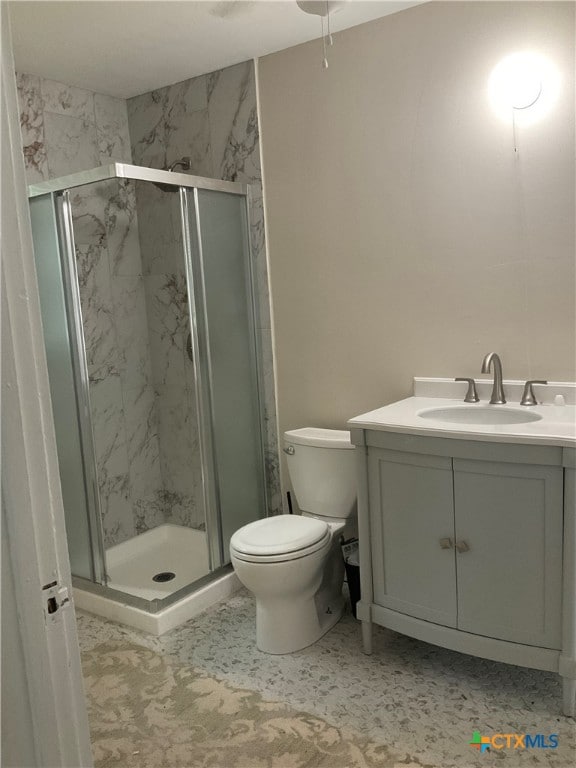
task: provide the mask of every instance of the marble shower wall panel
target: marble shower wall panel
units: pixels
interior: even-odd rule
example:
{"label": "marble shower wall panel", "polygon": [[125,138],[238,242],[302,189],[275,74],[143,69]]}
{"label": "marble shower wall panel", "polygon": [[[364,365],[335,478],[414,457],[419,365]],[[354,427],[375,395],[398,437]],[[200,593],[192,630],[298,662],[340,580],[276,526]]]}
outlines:
{"label": "marble shower wall panel", "polygon": [[99,165],[99,159],[96,140],[96,129],[94,124],[81,118],[45,112],[44,121],[46,148],[50,177],[55,178],[79,171],[92,168]]}
{"label": "marble shower wall panel", "polygon": [[117,376],[126,365],[119,346],[114,318],[114,309],[107,251],[105,245],[97,244],[76,244],[76,251],[78,280],[89,378],[91,382],[101,381],[111,376]]}
{"label": "marble shower wall panel", "polygon": [[155,168],[165,168],[185,155],[191,157],[191,167],[190,172],[196,175],[213,177],[213,172],[210,145],[210,130],[207,107],[207,93],[206,76],[202,76],[134,97],[128,101],[128,113],[134,163]]}
{"label": "marble shower wall panel", "polygon": [[[191,168],[196,175],[203,176],[212,176],[212,162],[210,148],[210,140],[208,116],[207,111],[203,110],[180,113],[173,109],[171,130],[167,134],[168,147],[167,158],[168,165],[183,157],[190,157],[191,163]],[[189,148],[192,141],[193,150]]]}
{"label": "marble shower wall panel", "polygon": [[113,161],[131,162],[132,158],[125,101],[120,99],[78,88],[29,74],[17,73],[17,82],[20,106],[20,119],[26,170],[28,183],[34,183],[84,170]]}
{"label": "marble shower wall panel", "polygon": [[74,239],[76,245],[100,245],[107,249],[108,244],[106,222],[106,210],[109,196],[115,192],[116,183],[111,181],[80,187],[72,188],[69,193],[74,223]]}
{"label": "marble shower wall panel", "polygon": [[44,105],[41,88],[41,79],[36,76],[17,74],[17,85],[19,101],[21,129],[25,167],[28,183],[32,184],[49,179],[46,153],[44,127]]}
{"label": "marble shower wall panel", "polygon": [[173,493],[179,493],[185,496],[193,496],[195,492],[192,474],[190,470],[190,463],[195,451],[199,450],[197,436],[192,430],[191,419],[189,409],[178,406],[160,405],[160,422],[162,453],[162,469],[164,484],[167,490]]}
{"label": "marble shower wall panel", "polygon": [[205,521],[202,503],[202,480],[196,411],[192,394],[186,389],[183,403],[177,406],[161,405],[159,415],[162,477],[165,490],[165,509],[166,521],[199,529],[205,529]]}
{"label": "marble shower wall panel", "polygon": [[111,547],[136,535],[136,521],[131,496],[130,478],[128,474],[123,474],[118,476],[99,478],[100,505],[103,520],[104,542],[105,549]]}
{"label": "marble shower wall panel", "polygon": [[245,62],[207,75],[207,90],[211,145],[214,171],[217,178],[261,185],[261,175],[255,79],[252,62]]}
{"label": "marble shower wall panel", "polygon": [[173,274],[145,276],[146,286],[153,382],[157,392],[162,399],[162,405],[170,404],[176,406],[180,403],[179,397],[185,388],[186,342],[189,326],[187,311],[187,297],[186,282],[184,276]]}
{"label": "marble shower wall panel", "polygon": [[150,385],[140,388],[124,389],[124,403],[126,427],[130,437],[127,444],[129,467],[132,488],[135,496],[140,496],[144,498],[152,496],[161,489],[157,418],[154,390]]}
{"label": "marble shower wall panel", "polygon": [[153,184],[140,182],[136,184],[136,193],[138,208],[142,213],[139,223],[139,248],[141,253],[143,274],[150,275],[185,274],[181,221],[178,192],[164,192]]}
{"label": "marble shower wall panel", "polygon": [[165,116],[167,96],[166,89],[156,90],[126,100],[133,162],[139,165],[160,169],[167,168],[165,144]]}
{"label": "marble shower wall panel", "polygon": [[99,482],[104,482],[107,478],[129,474],[129,465],[126,427],[122,396],[122,387],[119,375],[110,375],[103,379],[90,381],[90,401],[94,442]]}
{"label": "marble shower wall panel", "polygon": [[44,100],[44,107],[45,113],[57,114],[81,119],[85,121],[94,123],[94,96],[93,92],[50,80],[44,79],[42,83],[42,93]]}
{"label": "marble shower wall panel", "polygon": [[[253,62],[247,62],[138,96],[128,101],[128,112],[134,163],[162,169],[183,156],[191,157],[191,173],[226,180],[243,182],[252,185],[252,214],[250,223],[253,265],[255,274],[263,368],[267,442],[265,447],[270,514],[280,512],[282,507],[279,481],[277,427],[268,281],[255,79]],[[140,229],[142,258],[146,275],[173,274],[175,259],[180,259],[180,252],[175,250],[171,237],[172,226],[166,223],[167,212],[157,205],[152,209],[151,198],[160,194],[143,189],[146,200],[138,198],[140,212],[147,210],[146,221],[142,220]],[[160,407],[160,413],[169,411],[171,403],[167,402]],[[170,357],[166,348],[159,359]],[[163,371],[162,376],[171,376]]]}
{"label": "marble shower wall panel", "polygon": [[98,150],[101,162],[110,159],[121,159],[125,162],[132,163],[132,156],[126,106],[126,101],[101,94],[94,93],[94,111],[97,133]]}
{"label": "marble shower wall panel", "polygon": [[139,240],[139,223],[137,215],[136,187],[135,182],[128,180],[114,182],[115,187],[107,199],[105,210],[105,224],[112,276],[131,276],[142,275],[142,264]]}
{"label": "marble shower wall panel", "polygon": [[119,369],[124,389],[141,389],[151,386],[152,380],[144,278],[140,275],[133,276],[115,276],[112,281],[112,304],[116,330],[116,340],[118,347]]}

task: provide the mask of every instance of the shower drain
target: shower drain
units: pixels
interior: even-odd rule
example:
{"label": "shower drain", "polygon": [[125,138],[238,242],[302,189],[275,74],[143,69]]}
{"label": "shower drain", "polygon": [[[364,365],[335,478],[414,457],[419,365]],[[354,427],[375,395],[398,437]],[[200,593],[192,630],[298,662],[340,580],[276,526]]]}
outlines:
{"label": "shower drain", "polygon": [[175,573],[171,572],[160,572],[153,576],[152,579],[155,582],[167,582],[173,580],[175,577]]}

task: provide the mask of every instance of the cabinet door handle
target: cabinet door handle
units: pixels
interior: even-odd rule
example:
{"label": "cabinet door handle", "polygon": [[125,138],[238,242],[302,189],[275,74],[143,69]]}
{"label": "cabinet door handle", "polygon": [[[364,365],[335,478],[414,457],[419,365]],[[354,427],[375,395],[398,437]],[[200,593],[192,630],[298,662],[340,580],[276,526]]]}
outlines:
{"label": "cabinet door handle", "polygon": [[451,538],[441,538],[439,541],[442,549],[452,549],[454,545],[453,546],[453,542]]}
{"label": "cabinet door handle", "polygon": [[466,552],[470,550],[470,546],[469,545],[466,541],[462,540],[456,542],[456,548],[458,552],[462,553]]}

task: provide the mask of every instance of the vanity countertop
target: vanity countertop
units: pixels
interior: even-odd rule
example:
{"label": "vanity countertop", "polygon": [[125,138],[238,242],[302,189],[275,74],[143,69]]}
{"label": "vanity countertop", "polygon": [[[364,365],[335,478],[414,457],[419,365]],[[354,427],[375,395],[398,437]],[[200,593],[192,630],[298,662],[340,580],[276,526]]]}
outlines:
{"label": "vanity countertop", "polygon": [[[520,407],[517,402],[510,402],[505,405],[490,405],[483,397],[479,404],[465,404],[462,397],[448,397],[442,395],[455,394],[451,380],[415,379],[415,395],[391,404],[360,415],[348,421],[348,427],[429,436],[510,443],[550,445],[564,447],[576,447],[576,405],[572,404],[572,384],[564,390],[568,404],[560,405],[548,402],[528,407]],[[519,414],[526,412],[542,417],[538,421],[504,424],[474,424],[443,421],[441,416],[433,419],[424,417],[420,414],[431,409],[467,409],[471,412],[475,409],[513,410]],[[562,391],[562,385],[556,384],[553,392]],[[512,387],[518,382],[504,382]]]}

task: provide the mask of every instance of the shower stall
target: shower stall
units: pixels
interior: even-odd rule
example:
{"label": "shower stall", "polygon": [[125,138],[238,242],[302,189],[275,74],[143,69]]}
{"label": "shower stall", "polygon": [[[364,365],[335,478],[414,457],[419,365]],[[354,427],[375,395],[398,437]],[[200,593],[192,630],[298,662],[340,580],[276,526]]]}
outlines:
{"label": "shower stall", "polygon": [[[240,526],[264,516],[267,508],[263,442],[264,424],[255,283],[250,252],[250,189],[246,185],[117,163],[30,186],[30,208],[68,541],[77,605],[121,619],[119,605],[141,616],[161,616],[172,607],[182,621],[195,613],[194,595],[202,594],[201,607],[225,593],[227,581],[233,579],[228,552],[229,538]],[[139,626],[160,632],[173,625],[140,621]]]}

